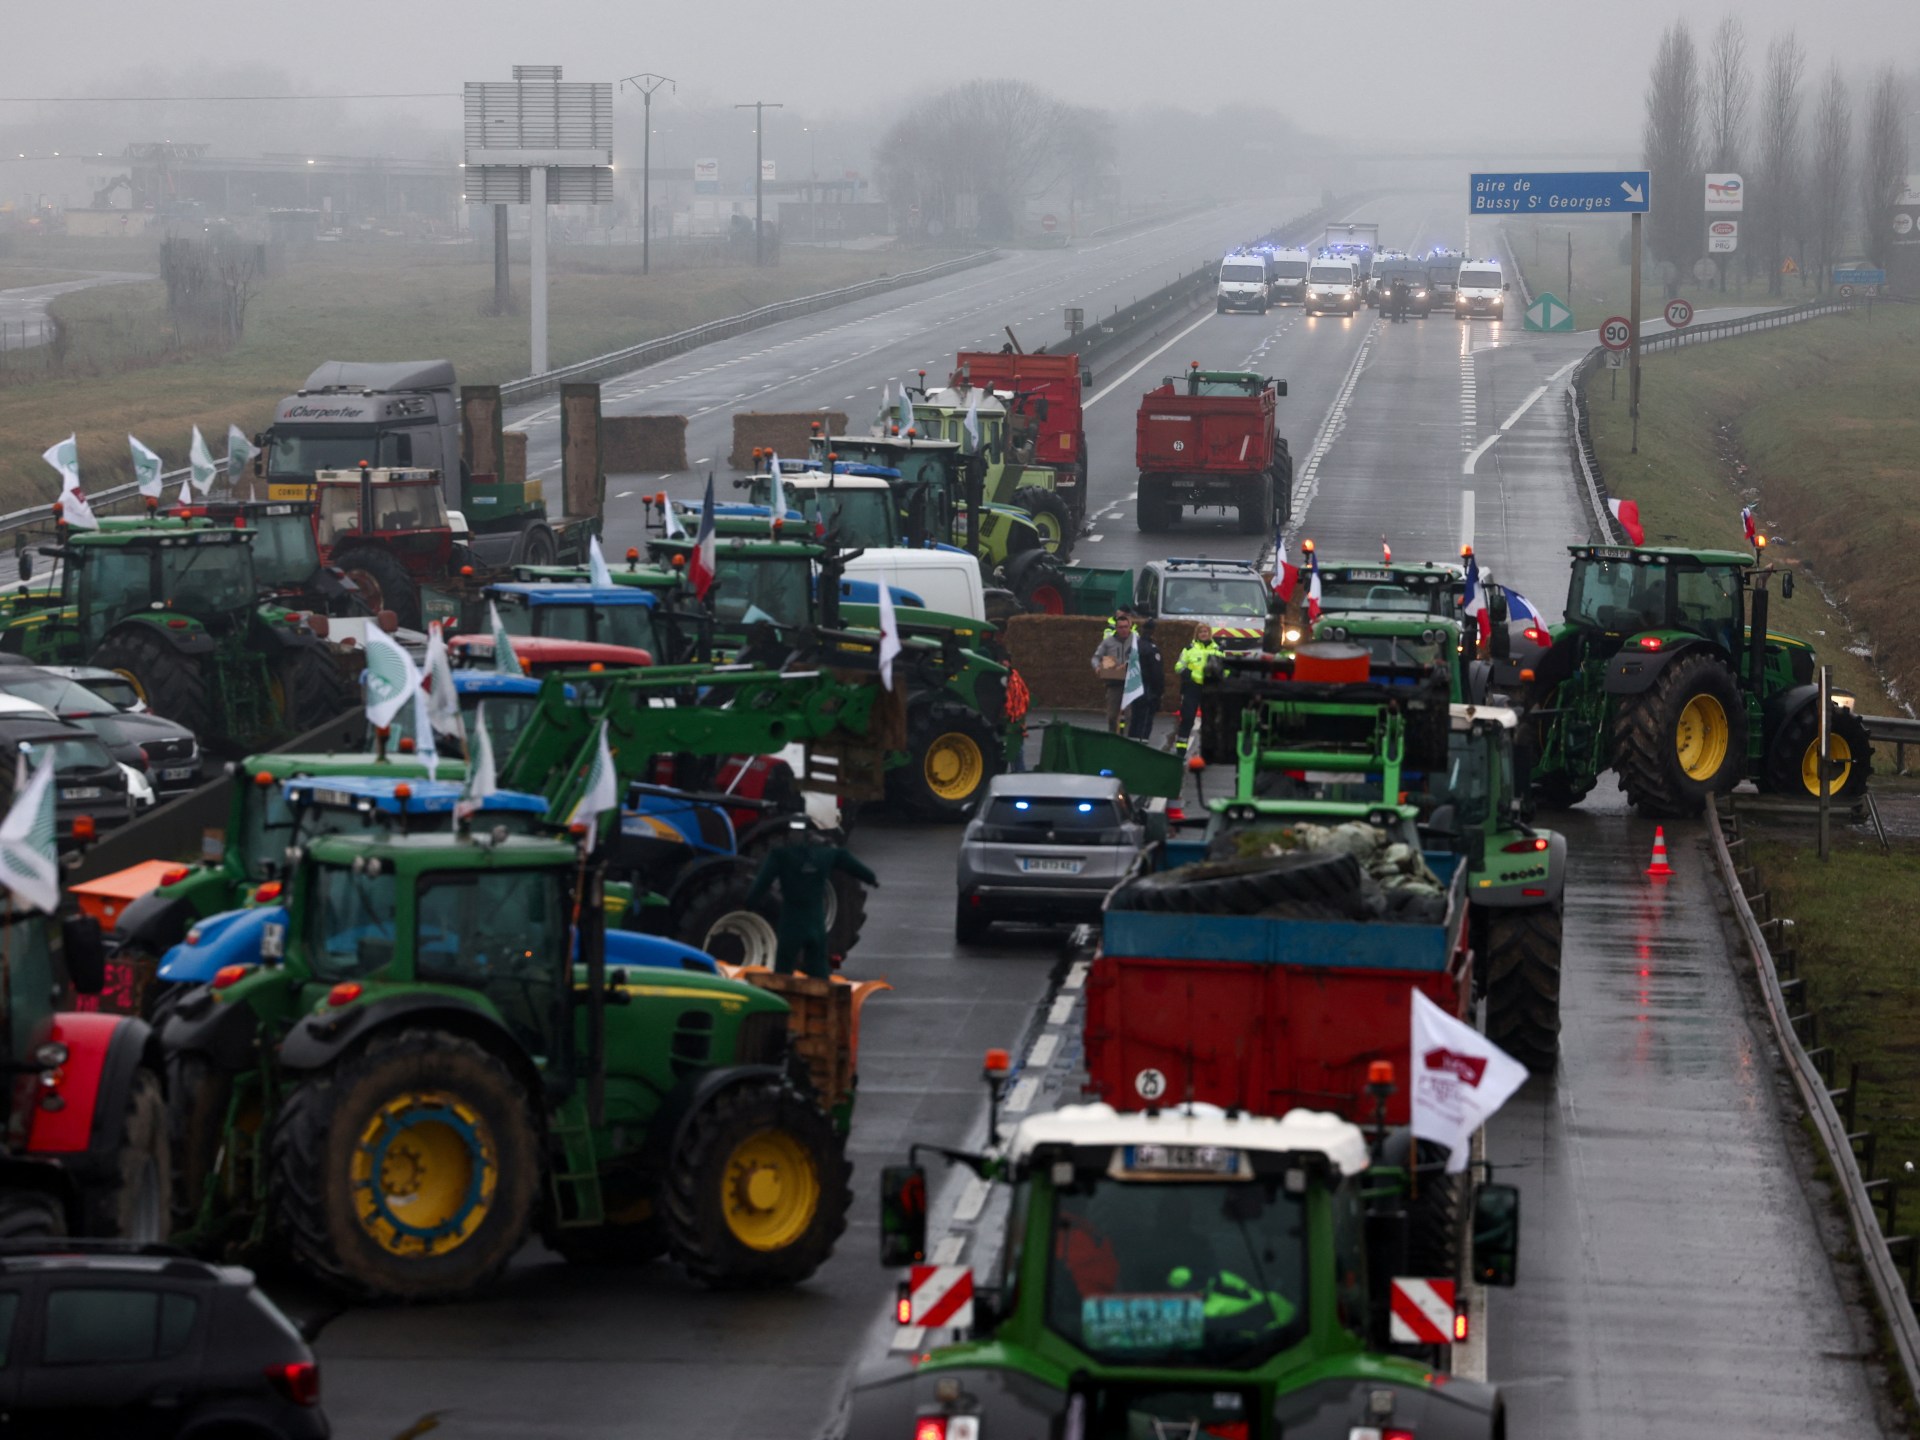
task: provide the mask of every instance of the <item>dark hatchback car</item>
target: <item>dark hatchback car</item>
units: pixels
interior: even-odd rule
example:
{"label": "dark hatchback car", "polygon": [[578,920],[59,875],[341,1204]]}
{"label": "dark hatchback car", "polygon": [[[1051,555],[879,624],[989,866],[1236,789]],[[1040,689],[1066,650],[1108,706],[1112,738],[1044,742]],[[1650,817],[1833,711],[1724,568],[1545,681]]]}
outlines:
{"label": "dark hatchback car", "polygon": [[[127,777],[100,740],[85,730],[59,722],[28,717],[0,716],[0,750],[14,754],[25,753],[30,768],[38,766],[50,752],[55,764],[55,811],[58,843],[65,849],[76,843],[74,824],[80,816],[90,817],[96,834],[103,834],[126,823],[131,817]],[[0,754],[0,765],[12,766],[12,760]]]}
{"label": "dark hatchback car", "polygon": [[42,706],[66,722],[91,732],[105,745],[115,760],[145,772],[162,802],[188,792],[200,782],[201,752],[191,729],[158,715],[129,713],[115,706],[86,684],[42,669],[19,668],[0,670],[0,691]]}
{"label": "dark hatchback car", "polygon": [[0,1436],[97,1437],[156,1440],[201,1436],[253,1440],[325,1440],[331,1428],[319,1404],[319,1367],[299,1331],[256,1286],[250,1270],[214,1265],[155,1248],[105,1242],[46,1241],[11,1243],[0,1249]]}

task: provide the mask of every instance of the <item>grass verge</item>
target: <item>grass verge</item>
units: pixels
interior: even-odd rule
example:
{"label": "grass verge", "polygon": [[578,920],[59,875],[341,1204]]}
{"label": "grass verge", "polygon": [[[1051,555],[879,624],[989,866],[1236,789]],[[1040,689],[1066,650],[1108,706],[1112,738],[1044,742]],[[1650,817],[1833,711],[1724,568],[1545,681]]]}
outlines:
{"label": "grass verge", "polygon": [[1913,500],[1920,481],[1920,422],[1911,400],[1920,377],[1920,307],[1883,305],[1873,311],[1813,320],[1769,332],[1647,357],[1644,363],[1639,452],[1632,453],[1624,377],[1613,400],[1609,372],[1597,371],[1586,387],[1595,444],[1612,495],[1637,500],[1649,543],[1741,546],[1740,507],[1749,504],[1775,545],[1768,551],[1819,582],[1773,610],[1776,627],[1807,637],[1869,712],[1884,713],[1920,693],[1920,611],[1907,588],[1920,544],[1920,515]]}
{"label": "grass verge", "polygon": [[[36,457],[55,440],[77,431],[86,483],[96,489],[132,478],[125,434],[137,434],[173,465],[184,464],[191,427],[198,424],[217,448],[229,422],[253,432],[271,420],[272,407],[325,359],[391,360],[446,357],[465,380],[488,384],[528,372],[527,276],[515,266],[518,314],[491,316],[492,271],[470,248],[320,246],[265,283],[247,313],[246,338],[233,348],[209,354],[174,345],[158,280],[79,292],[55,301],[54,312],[68,328],[64,375],[16,375],[0,407],[0,510],[52,498],[53,474]],[[621,267],[594,274],[556,270],[550,277],[550,356],[561,365],[766,304],[935,263],[948,253],[805,251],[790,246],[777,267],[676,269],[642,277]]]}

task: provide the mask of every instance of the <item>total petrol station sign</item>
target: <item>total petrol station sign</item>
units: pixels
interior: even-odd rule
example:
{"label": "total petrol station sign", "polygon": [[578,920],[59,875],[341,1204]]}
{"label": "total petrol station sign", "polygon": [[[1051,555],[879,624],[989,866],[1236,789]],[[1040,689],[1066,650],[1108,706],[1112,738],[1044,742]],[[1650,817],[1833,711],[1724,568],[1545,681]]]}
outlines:
{"label": "total petrol station sign", "polygon": [[1743,209],[1743,182],[1740,174],[1728,172],[1710,172],[1705,175],[1705,191],[1704,208],[1710,213],[1739,214]]}

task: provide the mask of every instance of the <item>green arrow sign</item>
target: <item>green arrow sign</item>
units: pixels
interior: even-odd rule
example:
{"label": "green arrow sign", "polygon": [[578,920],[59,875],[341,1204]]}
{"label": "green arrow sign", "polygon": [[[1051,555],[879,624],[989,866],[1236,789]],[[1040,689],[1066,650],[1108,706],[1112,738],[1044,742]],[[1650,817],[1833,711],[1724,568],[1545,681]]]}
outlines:
{"label": "green arrow sign", "polygon": [[1570,332],[1574,329],[1572,313],[1565,303],[1549,292],[1542,292],[1525,311],[1523,328],[1527,331],[1558,332]]}

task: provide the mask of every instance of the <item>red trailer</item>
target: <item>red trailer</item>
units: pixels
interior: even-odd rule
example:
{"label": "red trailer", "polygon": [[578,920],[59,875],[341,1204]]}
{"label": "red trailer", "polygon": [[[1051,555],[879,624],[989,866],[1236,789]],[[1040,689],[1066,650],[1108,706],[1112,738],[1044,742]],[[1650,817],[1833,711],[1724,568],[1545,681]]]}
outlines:
{"label": "red trailer", "polygon": [[1082,396],[1090,381],[1075,354],[963,351],[958,354],[950,384],[959,389],[971,384],[1014,395],[1009,412],[1030,418],[1037,439],[1032,463],[1056,469],[1055,489],[1071,505],[1076,525],[1085,518],[1087,490],[1087,455]]}
{"label": "red trailer", "polygon": [[1201,372],[1196,362],[1184,377],[1170,377],[1142,398],[1136,420],[1136,463],[1140,472],[1136,522],[1143,533],[1168,530],[1186,507],[1235,509],[1242,534],[1270,535],[1290,518],[1292,460],[1285,440],[1276,434],[1277,399],[1286,395],[1286,382],[1243,372]]}

